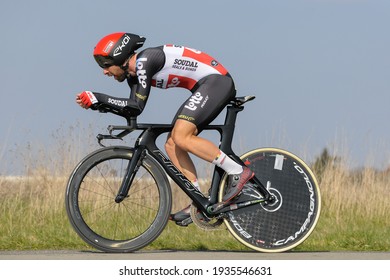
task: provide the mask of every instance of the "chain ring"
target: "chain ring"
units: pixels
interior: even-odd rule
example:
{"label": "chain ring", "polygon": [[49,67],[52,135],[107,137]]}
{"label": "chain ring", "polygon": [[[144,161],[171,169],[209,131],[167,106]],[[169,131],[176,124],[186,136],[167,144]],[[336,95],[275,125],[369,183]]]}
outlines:
{"label": "chain ring", "polygon": [[190,210],[190,215],[192,220],[195,225],[204,230],[209,231],[216,230],[220,230],[221,228],[220,227],[223,222],[223,220],[221,217],[220,219],[212,218],[211,219],[205,216],[202,212],[198,211],[197,207],[193,204],[192,203]]}

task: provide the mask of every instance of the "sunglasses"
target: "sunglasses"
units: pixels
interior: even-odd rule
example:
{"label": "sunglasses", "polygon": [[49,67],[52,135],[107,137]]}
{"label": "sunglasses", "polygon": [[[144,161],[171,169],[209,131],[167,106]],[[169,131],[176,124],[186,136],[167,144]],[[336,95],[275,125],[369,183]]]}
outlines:
{"label": "sunglasses", "polygon": [[113,60],[112,58],[107,57],[99,55],[98,56],[94,56],[95,59],[99,66],[104,69],[105,68],[107,68],[113,65],[114,65]]}

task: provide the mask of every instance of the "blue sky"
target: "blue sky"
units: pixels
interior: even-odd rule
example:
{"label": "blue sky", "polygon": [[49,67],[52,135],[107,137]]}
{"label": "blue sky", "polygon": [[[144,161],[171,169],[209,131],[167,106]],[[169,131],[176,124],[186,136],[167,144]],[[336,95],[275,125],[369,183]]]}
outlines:
{"label": "blue sky", "polygon": [[[122,124],[122,119],[80,109],[74,102],[76,94],[84,90],[98,91],[117,96],[129,96],[128,87],[104,76],[92,57],[93,47],[101,37],[109,33],[120,31],[135,33],[146,36],[145,48],[170,43],[181,44],[201,50],[217,58],[230,72],[234,78],[239,95],[253,94],[257,97],[239,116],[235,145],[237,153],[257,147],[276,146],[287,149],[310,161],[326,147],[346,156],[352,167],[367,165],[384,168],[390,164],[390,93],[390,1],[370,0],[225,1],[121,1],[28,1],[17,0],[0,2],[0,24],[2,63],[1,69],[0,156],[3,163],[15,157],[15,146],[26,147],[27,143],[52,145],[55,140],[51,135],[59,129],[71,126],[78,122],[93,125],[95,135],[109,124]],[[183,89],[162,90],[154,89],[140,121],[155,121],[170,122],[178,107],[189,94]]]}

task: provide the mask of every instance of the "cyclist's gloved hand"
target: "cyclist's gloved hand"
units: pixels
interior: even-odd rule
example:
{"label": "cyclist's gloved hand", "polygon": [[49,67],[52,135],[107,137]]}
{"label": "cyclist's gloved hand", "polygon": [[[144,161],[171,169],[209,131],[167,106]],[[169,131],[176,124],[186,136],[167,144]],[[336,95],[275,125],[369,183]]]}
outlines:
{"label": "cyclist's gloved hand", "polygon": [[99,101],[98,100],[94,94],[90,91],[83,91],[83,92],[78,94],[76,97],[76,102],[82,107],[86,109],[90,108],[92,109],[96,109],[96,106]]}

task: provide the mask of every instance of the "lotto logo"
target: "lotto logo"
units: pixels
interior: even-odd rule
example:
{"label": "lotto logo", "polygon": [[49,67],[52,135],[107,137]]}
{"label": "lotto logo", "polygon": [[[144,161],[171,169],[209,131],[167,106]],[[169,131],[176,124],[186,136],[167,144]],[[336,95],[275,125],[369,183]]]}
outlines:
{"label": "lotto logo", "polygon": [[203,97],[200,92],[196,92],[189,100],[189,102],[184,107],[189,110],[194,111],[197,109],[197,105],[203,100]]}
{"label": "lotto logo", "polygon": [[147,61],[147,58],[139,58],[136,63],[137,70],[136,73],[137,74],[139,83],[141,84],[143,88],[146,88],[147,86],[147,80],[146,71],[144,68],[143,70],[144,64],[142,63]]}

